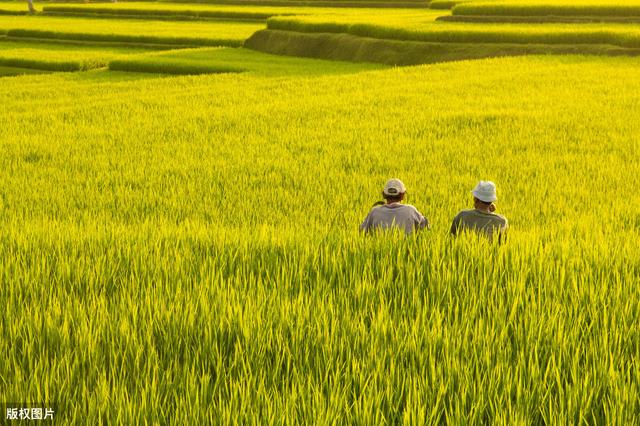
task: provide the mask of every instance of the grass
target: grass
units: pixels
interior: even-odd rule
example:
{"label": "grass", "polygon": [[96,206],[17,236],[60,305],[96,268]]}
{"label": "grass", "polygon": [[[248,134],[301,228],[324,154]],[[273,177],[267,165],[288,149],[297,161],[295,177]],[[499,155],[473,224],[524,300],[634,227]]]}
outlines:
{"label": "grass", "polygon": [[[424,8],[428,7],[428,2],[424,0],[392,0],[388,1],[384,0],[380,1],[362,0],[214,0],[197,0],[198,3],[222,4],[235,5],[258,6],[295,7],[293,8],[302,7],[345,8],[381,8],[385,9],[404,8]],[[170,0],[172,2],[181,0]]]}
{"label": "grass", "polygon": [[256,33],[245,42],[246,47],[260,51],[275,54],[360,62],[371,62],[392,65],[413,65],[494,57],[539,54],[562,54],[619,55],[640,56],[640,49],[623,48],[607,45],[592,45],[586,44],[576,45],[554,44],[481,43],[421,42],[402,41],[359,37],[347,34],[307,33],[273,30],[263,30]]}
{"label": "grass", "polygon": [[79,71],[104,67],[112,60],[118,57],[149,51],[144,49],[84,46],[62,45],[47,43],[42,43],[7,41],[0,41],[0,64],[7,66],[54,71]]}
{"label": "grass", "polygon": [[17,76],[17,75],[30,74],[42,73],[42,71],[38,71],[36,70],[23,68],[6,66],[0,65],[0,77]]}
{"label": "grass", "polygon": [[429,8],[434,9],[451,9],[455,6],[459,4],[462,4],[471,1],[476,1],[474,0],[432,0],[429,4]]}
{"label": "grass", "polygon": [[28,13],[28,7],[26,1],[0,1],[0,14],[12,14],[17,12],[21,12]]}
{"label": "grass", "polygon": [[338,7],[340,8],[304,6],[292,6],[284,7],[253,5],[235,5],[195,3],[184,4],[176,3],[138,2],[119,2],[117,3],[105,3],[62,5],[54,4],[43,7],[44,12],[102,14],[113,16],[119,15],[183,17],[200,18],[213,18],[217,17],[228,18],[241,18],[264,19],[274,16],[291,15],[333,15],[348,16],[354,19],[363,19],[363,16],[373,16],[377,17],[384,16],[394,19],[403,18],[411,19],[418,16],[424,17],[428,11],[420,11],[389,8],[382,10],[378,9]]}
{"label": "grass", "polygon": [[[98,7],[95,5],[63,6],[47,6],[42,9],[46,14],[61,14],[86,15],[116,17],[156,18],[193,19],[218,19],[241,20],[265,20],[270,17],[280,15],[293,15],[282,10],[281,13],[246,10],[234,10],[231,7],[226,10],[218,8],[211,10],[192,8],[182,8],[176,7],[166,8],[158,7],[154,3],[153,8],[137,7],[131,7],[131,5],[125,4],[126,7]],[[119,6],[122,3],[115,3]]]}
{"label": "grass", "polygon": [[570,2],[557,0],[512,0],[508,1],[469,2],[453,7],[453,15],[490,16],[576,16],[580,17],[591,16],[622,17],[640,16],[640,1],[632,0],[622,2],[618,0],[579,0]]}
{"label": "grass", "polygon": [[612,24],[545,24],[541,25],[521,24],[492,24],[478,25],[467,23],[456,23],[432,22],[426,19],[424,23],[399,24],[371,21],[367,23],[351,23],[346,20],[332,20],[325,17],[280,17],[270,18],[267,22],[267,28],[275,30],[310,32],[343,33],[364,37],[399,40],[431,42],[482,43],[585,44],[607,44],[621,47],[634,48],[640,47],[640,28],[636,26]]}
{"label": "grass", "polygon": [[317,60],[272,55],[245,49],[227,48],[209,48],[207,49],[186,49],[134,56],[113,61],[108,65],[111,70],[138,72],[146,72],[170,74],[200,74],[230,72],[250,72],[257,75],[270,76],[308,76],[332,74],[345,74],[382,68],[380,65]]}
{"label": "grass", "polygon": [[[0,87],[0,272],[3,307],[0,348],[1,401],[58,401],[59,421],[68,424],[320,423],[511,424],[635,424],[639,422],[640,297],[638,252],[640,195],[637,190],[640,74],[639,59],[549,56],[463,62],[344,75],[288,78],[242,74],[125,80],[119,73],[58,74],[6,79]],[[400,176],[409,187],[409,200],[430,218],[434,229],[418,238],[362,238],[356,229],[389,176]],[[471,239],[450,240],[446,231],[454,214],[471,203],[469,190],[482,177],[499,183],[498,210],[511,220],[510,242],[499,249]]]}
{"label": "grass", "polygon": [[81,18],[30,16],[0,16],[0,29],[10,36],[15,37],[24,37],[88,41],[144,43],[216,46],[220,45],[235,46],[240,46],[246,38],[259,29],[264,28],[263,24],[258,23],[224,22],[182,22],[168,21],[113,19],[109,20]]}

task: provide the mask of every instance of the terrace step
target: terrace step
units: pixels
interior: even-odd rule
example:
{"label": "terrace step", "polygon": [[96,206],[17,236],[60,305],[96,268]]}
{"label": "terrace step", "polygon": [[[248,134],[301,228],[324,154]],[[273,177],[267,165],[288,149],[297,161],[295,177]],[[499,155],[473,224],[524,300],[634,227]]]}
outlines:
{"label": "terrace step", "polygon": [[[277,0],[215,0],[214,2],[198,1],[200,3],[226,5],[239,5],[262,6],[284,6],[307,7],[328,7],[337,8],[341,7],[348,8],[428,8],[428,2],[423,0],[413,0],[398,2],[380,2],[363,0],[351,1],[331,1],[319,0],[315,1]],[[172,2],[191,2],[187,0],[172,0]]]}
{"label": "terrace step", "polygon": [[151,20],[174,21],[194,21],[239,22],[262,22],[267,19],[253,18],[221,18],[205,17],[189,15],[146,15],[124,14],[92,13],[64,12],[50,12],[46,11],[41,13],[41,15],[46,16],[82,17],[83,18],[112,19],[130,19]]}
{"label": "terrace step", "polygon": [[191,45],[175,44],[143,43],[120,42],[98,41],[88,41],[68,39],[49,38],[27,37],[5,36],[0,36],[0,43],[4,40],[9,41],[24,41],[38,43],[43,43],[60,44],[86,46],[126,47],[133,48],[144,48],[152,50],[167,50],[187,48],[191,48],[195,47]]}
{"label": "terrace step", "polygon": [[243,47],[273,54],[357,62],[368,62],[392,65],[412,65],[485,58],[539,54],[581,54],[620,56],[640,56],[640,48],[626,48],[609,45],[578,44],[574,45],[556,44],[475,43],[428,42],[406,41],[361,37],[342,33],[306,33],[278,30],[262,30],[253,34],[245,43]]}
{"label": "terrace step", "polygon": [[640,16],[617,17],[615,16],[524,16],[482,15],[449,15],[436,18],[437,21],[454,22],[477,23],[570,23],[640,23]]}

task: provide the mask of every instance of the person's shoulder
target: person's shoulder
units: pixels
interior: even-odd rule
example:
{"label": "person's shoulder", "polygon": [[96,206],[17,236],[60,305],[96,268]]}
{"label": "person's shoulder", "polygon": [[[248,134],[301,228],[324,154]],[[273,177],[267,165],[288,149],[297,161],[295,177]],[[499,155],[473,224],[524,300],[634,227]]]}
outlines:
{"label": "person's shoulder", "polygon": [[369,213],[371,216],[371,214],[375,214],[376,212],[380,212],[384,207],[384,205],[379,205],[372,207]]}
{"label": "person's shoulder", "polygon": [[501,223],[504,226],[508,225],[508,221],[506,217],[502,215],[495,213],[493,213],[493,214],[497,221]]}
{"label": "person's shoulder", "polygon": [[494,218],[498,221],[506,225],[508,222],[507,218],[504,216],[500,214],[495,213],[491,213]]}
{"label": "person's shoulder", "polygon": [[410,204],[402,204],[402,206],[405,210],[410,211],[417,214],[422,215],[422,213],[414,206]]}
{"label": "person's shoulder", "polygon": [[457,213],[456,218],[459,218],[469,216],[474,214],[475,210],[473,209],[465,209],[467,210],[462,210]]}

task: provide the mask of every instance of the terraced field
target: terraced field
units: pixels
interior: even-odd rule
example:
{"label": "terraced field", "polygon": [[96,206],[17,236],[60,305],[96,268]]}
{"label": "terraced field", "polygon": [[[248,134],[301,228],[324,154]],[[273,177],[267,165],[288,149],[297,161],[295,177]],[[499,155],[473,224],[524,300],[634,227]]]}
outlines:
{"label": "terraced field", "polygon": [[2,41],[0,45],[0,64],[6,66],[56,71],[78,71],[106,67],[111,60],[125,55],[138,54],[150,51],[147,49],[127,47],[116,47],[43,43],[16,41]]}
{"label": "terraced field", "polygon": [[526,44],[530,43],[551,44],[606,44],[624,47],[640,48],[640,26],[625,26],[609,24],[548,24],[542,25],[520,24],[489,24],[480,26],[471,24],[422,22],[409,23],[402,25],[398,23],[383,23],[382,17],[379,22],[367,23],[352,23],[345,19],[330,19],[320,16],[300,17],[285,17],[268,19],[268,29],[300,32],[343,33],[364,37],[410,41],[437,42],[500,43],[515,43]]}
{"label": "terraced field", "polygon": [[271,55],[244,49],[216,48],[209,49],[186,49],[131,56],[110,62],[109,66],[110,70],[123,71],[161,73],[170,74],[199,74],[233,72],[249,72],[261,75],[277,76],[342,74],[384,68],[376,64],[355,64],[347,62],[324,61]]}
{"label": "terraced field", "polygon": [[104,19],[94,19],[78,17],[14,16],[0,16],[0,33],[11,37],[74,40],[97,42],[120,42],[156,44],[219,46],[241,46],[246,38],[259,29],[264,27],[263,23],[243,22],[234,22],[230,24],[226,22],[183,22],[154,20]]}
{"label": "terraced field", "polygon": [[498,1],[472,1],[455,7],[453,13],[463,15],[493,15],[516,16],[570,16],[593,17],[601,16],[612,17],[619,17],[640,16],[640,1],[630,0],[623,2],[615,0],[577,0],[573,1],[551,0],[502,0]]}
{"label": "terraced field", "polygon": [[[495,0],[447,10],[416,8],[370,8],[287,6],[156,3],[79,4],[37,3],[37,15],[0,15],[0,294],[4,312],[0,321],[0,413],[10,413],[8,402],[51,404],[58,424],[640,424],[640,259],[637,248],[640,232],[640,107],[640,26],[632,22],[556,22],[542,10],[520,16],[540,22],[446,22],[460,16],[514,19],[513,11],[534,5],[569,10],[569,2]],[[357,230],[389,177],[400,177],[408,187],[408,200],[430,219],[431,230],[407,237],[394,234],[364,236]],[[508,242],[499,246],[473,235],[451,238],[449,231],[453,215],[473,204],[469,190],[482,178],[498,184],[497,211],[509,218]],[[576,7],[627,7],[633,3],[575,1]],[[509,7],[505,14],[461,15],[459,11]],[[0,2],[0,10],[20,11],[26,4]],[[593,12],[586,20],[616,17]]]}

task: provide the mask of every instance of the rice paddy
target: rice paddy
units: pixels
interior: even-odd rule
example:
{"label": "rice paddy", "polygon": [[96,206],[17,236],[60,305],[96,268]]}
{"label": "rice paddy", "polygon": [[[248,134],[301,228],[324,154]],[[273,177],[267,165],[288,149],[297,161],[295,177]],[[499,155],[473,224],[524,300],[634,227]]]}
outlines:
{"label": "rice paddy", "polygon": [[301,32],[319,32],[344,33],[364,37],[399,40],[430,42],[500,43],[515,43],[526,44],[530,43],[551,44],[606,44],[623,47],[640,48],[640,25],[598,24],[546,24],[542,25],[522,24],[487,24],[480,26],[475,24],[459,23],[436,23],[430,22],[407,24],[403,26],[380,22],[362,23],[342,23],[321,17],[300,17],[275,17],[268,20],[268,29]]}
{"label": "rice paddy", "polygon": [[510,0],[508,1],[491,1],[487,2],[475,1],[466,3],[456,6],[453,10],[453,15],[494,15],[517,16],[599,16],[619,17],[640,16],[640,2],[636,0],[631,0],[623,2],[614,0],[579,0],[571,2],[556,0]]}
{"label": "rice paddy", "polygon": [[106,67],[110,61],[122,56],[145,52],[149,49],[122,47],[89,46],[15,41],[2,41],[0,45],[0,65],[56,71],[78,71]]}
{"label": "rice paddy", "polygon": [[254,32],[264,27],[263,23],[243,22],[235,22],[231,25],[224,22],[191,22],[146,20],[112,19],[94,19],[78,17],[18,16],[0,16],[0,30],[12,37],[21,37],[108,42],[126,42],[160,44],[195,45],[214,46],[241,46],[244,40]]}
{"label": "rice paddy", "polygon": [[[640,191],[640,58],[631,56],[639,41],[635,24],[478,24],[435,21],[449,11],[398,9],[361,10],[283,7],[266,12],[261,6],[146,3],[85,5],[37,3],[37,7],[95,8],[105,16],[0,16],[0,102],[0,295],[4,308],[0,328],[0,403],[40,403],[54,406],[59,424],[640,424],[640,256]],[[393,234],[365,237],[357,230],[389,177],[400,177],[408,187],[408,200],[430,220],[433,229],[408,237]],[[499,246],[472,235],[452,239],[448,231],[455,213],[472,207],[471,188],[483,178],[498,184],[497,211],[510,219],[509,241]],[[190,20],[116,18],[101,9],[171,14],[191,10]],[[197,15],[202,10],[266,13],[253,23]],[[280,49],[291,56],[277,56],[254,50],[262,33],[261,50]],[[466,60],[471,57],[517,55],[526,52],[544,55]],[[430,65],[390,66],[411,61]]]}

